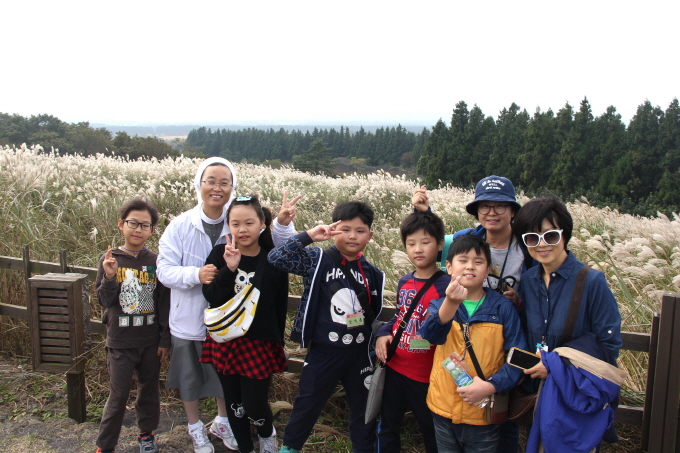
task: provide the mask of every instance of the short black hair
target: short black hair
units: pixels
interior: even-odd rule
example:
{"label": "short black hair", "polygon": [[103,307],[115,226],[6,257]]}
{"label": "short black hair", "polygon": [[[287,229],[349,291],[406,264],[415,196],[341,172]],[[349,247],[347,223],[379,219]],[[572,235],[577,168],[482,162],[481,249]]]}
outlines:
{"label": "short black hair", "polygon": [[361,221],[367,225],[370,229],[372,225],[374,217],[374,211],[367,203],[359,201],[349,201],[338,204],[334,209],[332,215],[332,221],[335,222],[342,220],[348,221],[358,217]]}
{"label": "short black hair", "polygon": [[487,261],[487,265],[491,265],[491,257],[490,246],[482,237],[470,234],[458,236],[451,244],[448,251],[447,261],[452,262],[454,257],[457,255],[466,253],[473,249],[479,255],[484,255]]}
{"label": "short black hair", "polygon": [[549,195],[532,199],[521,208],[515,217],[513,225],[513,232],[519,241],[522,242],[522,234],[530,232],[540,232],[542,228],[542,223],[546,219],[555,227],[563,230],[562,237],[566,248],[569,241],[572,236],[573,228],[573,221],[572,217],[563,201],[555,195]]}
{"label": "short black hair", "polygon": [[151,218],[151,222],[153,226],[157,225],[160,217],[159,213],[156,207],[150,202],[144,199],[140,198],[134,198],[125,203],[119,210],[119,220],[126,220],[130,212],[135,210],[142,211],[146,211],[150,214]]}
{"label": "short black hair", "polygon": [[445,230],[444,224],[441,218],[435,214],[429,211],[424,212],[418,211],[412,213],[405,217],[400,226],[400,232],[402,243],[404,246],[408,236],[415,233],[420,230],[424,230],[426,233],[435,238],[438,243],[444,240]]}

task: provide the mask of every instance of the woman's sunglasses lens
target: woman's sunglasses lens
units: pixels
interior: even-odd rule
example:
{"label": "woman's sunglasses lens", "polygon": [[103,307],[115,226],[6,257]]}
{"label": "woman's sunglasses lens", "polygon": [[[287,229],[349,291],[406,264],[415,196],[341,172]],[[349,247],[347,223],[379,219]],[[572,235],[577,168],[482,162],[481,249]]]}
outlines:
{"label": "woman's sunglasses lens", "polygon": [[532,233],[524,235],[524,240],[526,245],[530,247],[533,247],[537,245],[539,240],[539,235],[534,233]]}
{"label": "woman's sunglasses lens", "polygon": [[544,241],[549,245],[554,245],[558,243],[559,243],[560,237],[560,232],[558,231],[551,231],[544,234]]}

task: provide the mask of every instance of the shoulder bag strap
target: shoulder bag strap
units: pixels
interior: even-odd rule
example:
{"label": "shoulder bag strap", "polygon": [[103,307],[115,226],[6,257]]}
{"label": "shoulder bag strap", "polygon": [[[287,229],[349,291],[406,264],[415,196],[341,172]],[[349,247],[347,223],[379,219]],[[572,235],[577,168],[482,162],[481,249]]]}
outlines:
{"label": "shoulder bag strap", "polygon": [[560,346],[564,344],[570,340],[573,334],[580,309],[587,275],[591,269],[588,265],[584,265],[579,271],[574,288],[572,292],[570,304],[560,342]]}
{"label": "shoulder bag strap", "polygon": [[420,300],[427,291],[434,283],[438,279],[445,274],[442,270],[437,270],[420,289],[415,296],[410,305],[408,310],[404,316],[393,338],[387,353],[386,362],[388,362],[395,353],[404,330],[408,323]]}
{"label": "shoulder bag strap", "polygon": [[469,329],[469,325],[464,325],[459,323],[463,336],[465,343],[465,347],[468,351],[470,353],[470,357],[478,376],[483,380],[486,380],[485,376],[477,359],[472,344],[470,340]]}
{"label": "shoulder bag strap", "polygon": [[374,312],[368,302],[368,296],[366,287],[358,283],[351,272],[347,265],[343,264],[340,253],[333,249],[325,249],[324,252],[331,257],[335,264],[340,268],[354,290],[366,317],[369,325],[372,323],[375,318]]}

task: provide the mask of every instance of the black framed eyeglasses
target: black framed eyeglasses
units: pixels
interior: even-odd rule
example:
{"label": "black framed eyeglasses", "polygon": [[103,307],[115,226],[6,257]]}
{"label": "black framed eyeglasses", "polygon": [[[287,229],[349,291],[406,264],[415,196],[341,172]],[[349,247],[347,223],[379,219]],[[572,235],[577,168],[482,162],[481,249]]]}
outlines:
{"label": "black framed eyeglasses", "polygon": [[204,183],[207,187],[212,188],[218,186],[222,189],[225,190],[232,187],[232,181],[228,181],[218,182],[214,180],[202,180],[201,183]]}
{"label": "black framed eyeglasses", "polygon": [[528,247],[537,247],[542,239],[545,243],[545,244],[550,246],[559,244],[562,237],[563,229],[558,230],[548,230],[541,234],[537,233],[526,233],[522,235],[523,243]]}
{"label": "black framed eyeglasses", "polygon": [[137,229],[139,226],[142,230],[146,231],[150,231],[153,227],[153,224],[149,223],[142,223],[132,220],[123,220],[123,222],[127,224],[128,227],[132,229]]}
{"label": "black framed eyeglasses", "polygon": [[496,214],[500,215],[504,214],[509,206],[507,205],[494,205],[480,204],[477,210],[479,214],[488,215],[491,210],[492,208]]}

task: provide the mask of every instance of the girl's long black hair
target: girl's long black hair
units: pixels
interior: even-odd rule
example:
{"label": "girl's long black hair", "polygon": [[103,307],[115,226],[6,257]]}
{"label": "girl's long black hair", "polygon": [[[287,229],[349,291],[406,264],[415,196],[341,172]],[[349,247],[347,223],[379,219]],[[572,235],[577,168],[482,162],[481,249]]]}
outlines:
{"label": "girl's long black hair", "polygon": [[258,240],[259,245],[266,250],[271,250],[274,246],[271,229],[272,219],[272,214],[269,208],[261,206],[258,194],[249,194],[251,195],[237,197],[232,201],[227,211],[226,221],[229,222],[229,215],[232,208],[236,205],[251,206],[255,211],[259,219],[264,221],[265,225],[265,229],[261,233]]}

